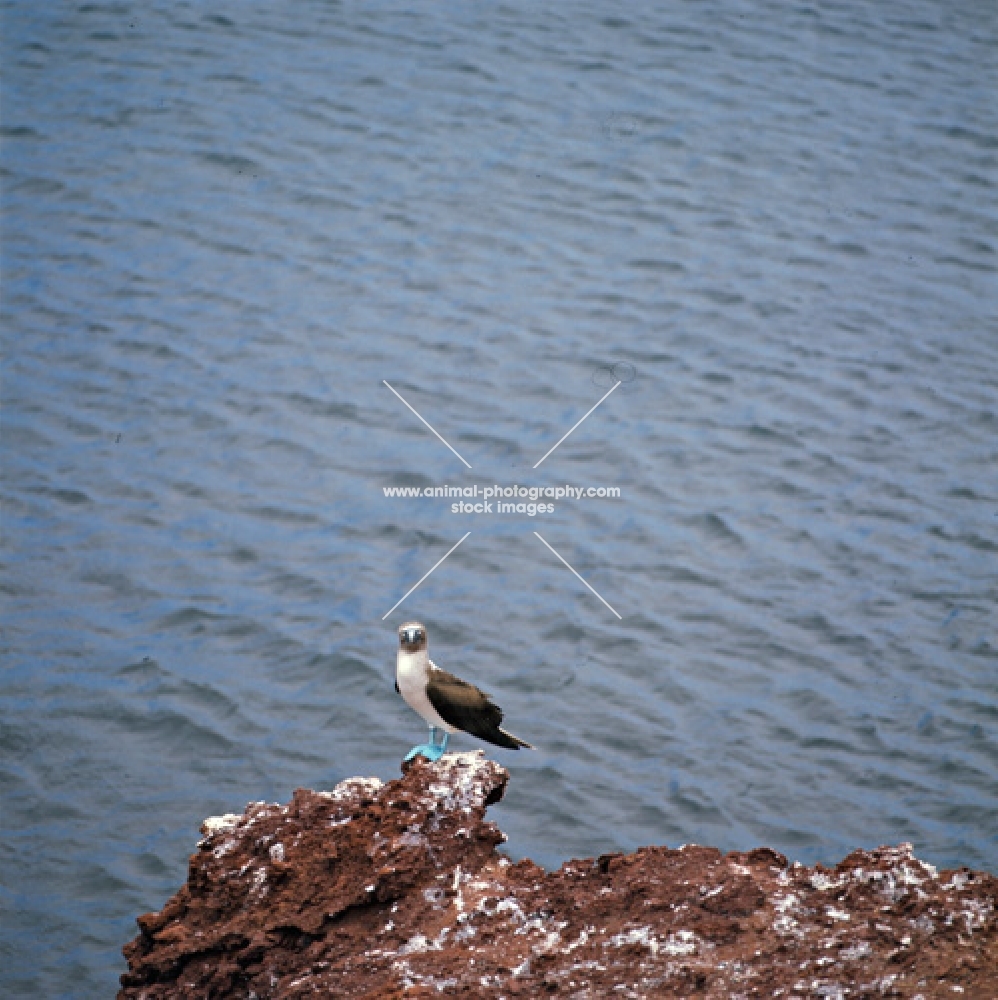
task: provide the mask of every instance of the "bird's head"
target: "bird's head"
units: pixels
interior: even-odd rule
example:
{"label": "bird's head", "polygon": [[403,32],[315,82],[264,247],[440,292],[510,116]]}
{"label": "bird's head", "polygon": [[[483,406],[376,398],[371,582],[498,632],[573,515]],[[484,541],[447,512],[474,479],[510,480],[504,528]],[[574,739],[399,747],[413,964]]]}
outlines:
{"label": "bird's head", "polygon": [[402,624],[398,629],[400,649],[410,654],[427,648],[427,635],[425,626],[420,622],[411,621]]}

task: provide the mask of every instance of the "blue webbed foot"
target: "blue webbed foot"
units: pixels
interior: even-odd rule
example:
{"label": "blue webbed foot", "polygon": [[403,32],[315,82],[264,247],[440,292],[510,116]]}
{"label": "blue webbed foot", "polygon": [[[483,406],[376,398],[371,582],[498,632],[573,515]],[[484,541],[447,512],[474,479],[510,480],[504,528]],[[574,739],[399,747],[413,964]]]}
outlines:
{"label": "blue webbed foot", "polygon": [[420,755],[430,761],[434,761],[438,760],[444,751],[443,747],[434,743],[418,745],[411,750],[405,757],[405,761],[410,761],[415,757]]}
{"label": "blue webbed foot", "polygon": [[431,726],[429,729],[429,743],[415,746],[407,755],[403,760],[410,761],[415,757],[420,755],[432,762],[437,760],[442,756],[446,749],[450,735],[444,731],[442,743],[437,744],[436,739],[437,728]]}

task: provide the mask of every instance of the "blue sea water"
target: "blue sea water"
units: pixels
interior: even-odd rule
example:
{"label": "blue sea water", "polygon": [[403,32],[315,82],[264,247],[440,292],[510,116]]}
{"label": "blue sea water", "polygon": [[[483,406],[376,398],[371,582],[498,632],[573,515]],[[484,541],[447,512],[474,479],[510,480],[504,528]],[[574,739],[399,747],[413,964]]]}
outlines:
{"label": "blue sea water", "polygon": [[[931,863],[998,870],[998,100],[998,10],[993,3],[729,3],[698,4],[6,3],[0,9],[3,669],[0,673],[3,985],[5,996],[106,996],[113,992],[137,913],[159,908],[183,881],[202,817],[360,774],[390,778],[424,727],[393,691],[395,627],[411,617],[427,623],[434,660],[491,692],[535,752],[494,751],[513,778],[493,816],[509,836],[508,852],[546,864],[644,844],[770,845],[799,860],[835,862],[851,849],[907,840]],[[617,486],[620,498],[556,499],[552,514],[452,514],[451,500],[385,497],[386,486]],[[533,464],[619,380],[620,386],[537,468]],[[385,620],[390,607],[467,532],[472,534]],[[468,469],[385,386],[386,379],[473,468]],[[535,531],[597,591],[616,617],[539,541]]]}

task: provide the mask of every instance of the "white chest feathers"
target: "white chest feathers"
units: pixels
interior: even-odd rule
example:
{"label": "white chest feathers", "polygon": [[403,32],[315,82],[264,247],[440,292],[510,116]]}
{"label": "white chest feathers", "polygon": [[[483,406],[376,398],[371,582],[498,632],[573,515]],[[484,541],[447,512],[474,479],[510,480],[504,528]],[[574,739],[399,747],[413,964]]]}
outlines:
{"label": "white chest feathers", "polygon": [[403,699],[429,724],[450,733],[457,732],[456,728],[446,723],[439,715],[426,696],[426,687],[430,671],[433,666],[425,649],[411,654],[399,649],[397,660],[396,680]]}

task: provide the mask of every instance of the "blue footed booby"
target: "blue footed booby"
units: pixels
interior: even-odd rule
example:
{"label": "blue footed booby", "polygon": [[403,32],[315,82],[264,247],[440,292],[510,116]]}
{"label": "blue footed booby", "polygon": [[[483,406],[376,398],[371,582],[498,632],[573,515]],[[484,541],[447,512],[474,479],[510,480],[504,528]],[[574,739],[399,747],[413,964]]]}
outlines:
{"label": "blue footed booby", "polygon": [[[503,716],[502,710],[490,700],[489,696],[474,686],[439,668],[429,659],[427,631],[423,623],[412,621],[400,625],[395,688],[403,698],[429,725],[429,743],[415,746],[405,757],[406,762],[419,754],[434,762],[445,752],[450,734],[460,730],[498,746],[512,749],[531,748],[530,744],[500,728]],[[438,729],[443,733],[442,742],[438,743],[436,737]]]}

